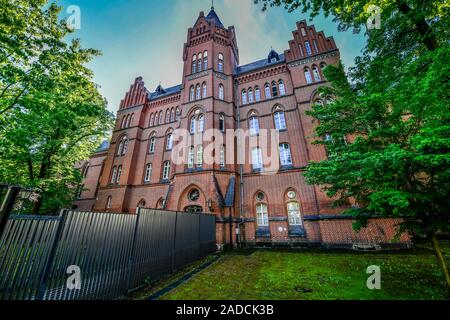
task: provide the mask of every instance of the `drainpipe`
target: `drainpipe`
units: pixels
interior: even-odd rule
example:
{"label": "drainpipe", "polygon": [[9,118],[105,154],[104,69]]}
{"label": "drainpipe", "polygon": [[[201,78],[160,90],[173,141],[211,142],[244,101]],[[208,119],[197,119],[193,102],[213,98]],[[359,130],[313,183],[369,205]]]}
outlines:
{"label": "drainpipe", "polygon": [[[244,191],[243,170],[243,164],[239,164],[239,189],[240,193],[239,200],[239,208],[240,222],[238,222],[237,227],[239,230],[239,235],[235,235],[237,236],[237,238],[241,236],[240,228],[242,224],[244,224],[243,214],[244,210],[243,197],[244,199]],[[235,80],[234,85],[234,94],[235,98],[234,100],[237,105],[237,129],[241,129],[241,118],[240,107],[237,94],[238,90],[238,82],[239,81]],[[240,150],[239,145],[241,143],[242,143],[238,135],[238,151]]]}

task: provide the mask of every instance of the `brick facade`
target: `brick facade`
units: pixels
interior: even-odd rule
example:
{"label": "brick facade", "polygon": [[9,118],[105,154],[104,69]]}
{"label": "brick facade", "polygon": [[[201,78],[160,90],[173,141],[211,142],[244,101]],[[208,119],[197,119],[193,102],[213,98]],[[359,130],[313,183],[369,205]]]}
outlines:
{"label": "brick facade", "polygon": [[[83,210],[123,212],[135,212],[138,205],[177,211],[198,210],[217,215],[217,244],[230,244],[230,216],[232,223],[233,244],[244,242],[250,244],[267,243],[294,244],[351,245],[357,241],[361,243],[389,243],[395,232],[395,220],[372,220],[368,228],[356,235],[352,229],[352,220],[340,217],[341,209],[332,208],[330,199],[316,186],[307,185],[302,174],[309,162],[323,159],[328,156],[323,146],[314,145],[314,122],[304,113],[316,100],[327,101],[317,95],[317,89],[326,84],[322,70],[326,65],[338,63],[340,56],[334,40],[303,21],[298,22],[291,41],[282,55],[272,50],[267,58],[243,66],[239,66],[239,51],[234,27],[225,28],[213,9],[206,17],[202,11],[193,27],[189,28],[183,52],[184,65],[181,85],[166,89],[160,86],[153,92],[148,91],[141,77],[136,78],[120,104],[115,128],[109,146],[104,145],[88,162],[77,164],[83,169],[89,166],[83,183],[84,189],[74,206]],[[283,112],[286,126],[279,131],[279,142],[289,144],[292,162],[272,175],[266,175],[254,170],[249,159],[242,167],[233,161],[222,166],[218,162],[191,168],[185,163],[178,165],[172,162],[172,150],[166,149],[168,135],[178,128],[190,130],[191,118],[204,118],[204,130],[220,128],[222,120],[226,130],[249,129],[251,118],[257,117],[260,129],[276,129],[275,112]],[[288,207],[290,203],[300,214],[300,220],[289,219]],[[164,176],[165,163],[170,163],[167,180]],[[193,189],[199,191],[194,200],[188,197]],[[403,236],[399,242],[409,243],[408,236]],[[227,158],[237,159],[237,154],[226,154]],[[258,207],[263,211],[258,221]],[[145,169],[151,163],[151,174]],[[205,149],[207,143],[199,142]]]}

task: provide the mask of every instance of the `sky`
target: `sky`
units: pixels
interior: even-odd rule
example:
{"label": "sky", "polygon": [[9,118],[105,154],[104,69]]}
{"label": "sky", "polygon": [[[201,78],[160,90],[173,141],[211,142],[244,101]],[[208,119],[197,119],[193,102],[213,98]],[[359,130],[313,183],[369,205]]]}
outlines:
{"label": "sky", "polygon": [[[159,83],[165,88],[182,83],[182,60],[183,46],[186,40],[188,28],[193,26],[202,10],[207,15],[211,6],[211,0],[61,0],[57,2],[64,8],[61,14],[63,18],[68,16],[67,8],[72,5],[79,6],[81,15],[80,29],[74,31],[73,37],[80,38],[83,46],[102,50],[102,55],[89,64],[95,75],[94,81],[100,85],[100,91],[107,98],[109,111],[116,112],[120,102],[136,77],[142,76],[147,88],[153,92]],[[364,34],[355,34],[351,31],[338,32],[336,23],[329,17],[318,16],[310,23],[308,15],[297,12],[289,13],[282,8],[271,8],[263,13],[260,5],[255,5],[253,0],[214,0],[215,10],[225,27],[235,25],[240,55],[240,64],[243,65],[267,57],[271,47],[281,54],[288,48],[288,41],[292,39],[292,32],[296,27],[296,21],[306,19],[309,24],[314,24],[318,31],[323,30],[326,36],[333,36],[341,53],[341,58],[346,67],[352,65],[355,57],[360,55],[365,43]]]}

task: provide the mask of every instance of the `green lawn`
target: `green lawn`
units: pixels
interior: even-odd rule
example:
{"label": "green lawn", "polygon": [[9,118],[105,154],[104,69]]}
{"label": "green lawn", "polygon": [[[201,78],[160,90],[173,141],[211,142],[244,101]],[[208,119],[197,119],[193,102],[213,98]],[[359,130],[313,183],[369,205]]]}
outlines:
{"label": "green lawn", "polygon": [[[322,250],[304,250],[300,251],[280,250],[245,250],[222,254],[218,261],[163,297],[163,299],[212,300],[223,299],[227,300],[286,299],[308,300],[313,299],[444,299],[448,298],[444,282],[432,251],[427,248],[419,248],[414,250],[391,253],[375,253],[333,252]],[[366,285],[367,277],[366,270],[369,265],[378,265],[381,269],[381,290],[369,290]],[[174,275],[169,279],[164,280],[153,287],[140,292],[135,298],[146,298],[158,288],[162,288],[178,275]],[[450,244],[446,242],[443,246],[447,261],[450,262]]]}

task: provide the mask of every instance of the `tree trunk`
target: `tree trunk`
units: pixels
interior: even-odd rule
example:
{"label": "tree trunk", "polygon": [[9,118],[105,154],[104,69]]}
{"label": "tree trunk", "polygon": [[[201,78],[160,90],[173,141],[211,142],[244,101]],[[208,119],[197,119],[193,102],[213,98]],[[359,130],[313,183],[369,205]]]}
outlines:
{"label": "tree trunk", "polygon": [[432,233],[430,237],[431,243],[433,247],[434,252],[438,261],[438,263],[444,276],[446,281],[447,287],[450,291],[450,277],[448,269],[440,248],[439,243],[434,233]]}

